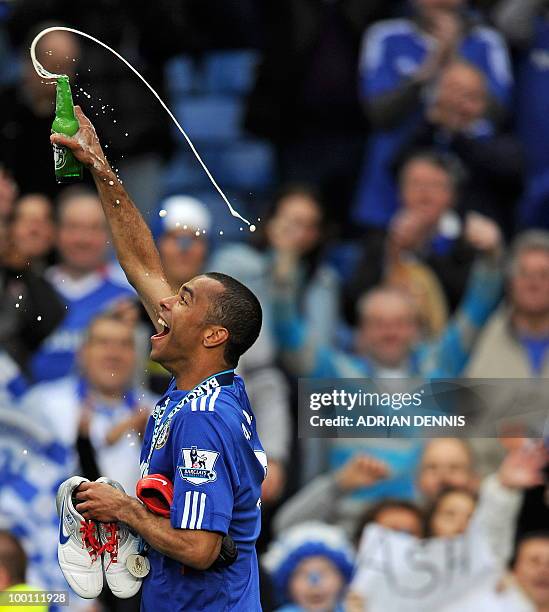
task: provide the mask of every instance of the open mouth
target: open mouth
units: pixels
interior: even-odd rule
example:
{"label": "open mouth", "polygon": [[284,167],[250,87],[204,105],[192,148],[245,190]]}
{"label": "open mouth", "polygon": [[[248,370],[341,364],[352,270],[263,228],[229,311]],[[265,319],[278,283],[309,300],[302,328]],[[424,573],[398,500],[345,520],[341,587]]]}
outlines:
{"label": "open mouth", "polygon": [[161,318],[159,318],[158,321],[159,325],[162,327],[161,331],[151,337],[151,339],[158,339],[163,337],[169,334],[170,330],[170,329],[167,323]]}

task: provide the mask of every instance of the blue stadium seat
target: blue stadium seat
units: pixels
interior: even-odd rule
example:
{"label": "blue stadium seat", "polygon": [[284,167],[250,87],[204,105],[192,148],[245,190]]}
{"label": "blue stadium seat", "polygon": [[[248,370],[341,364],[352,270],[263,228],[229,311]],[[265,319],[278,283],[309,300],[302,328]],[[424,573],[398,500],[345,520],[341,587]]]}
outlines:
{"label": "blue stadium seat", "polygon": [[165,70],[166,79],[168,90],[173,97],[177,97],[178,95],[187,94],[195,90],[200,88],[200,79],[193,60],[190,56],[180,55],[171,59],[167,64]]}
{"label": "blue stadium seat", "polygon": [[270,187],[274,179],[274,154],[271,146],[260,140],[245,140],[229,144],[219,152],[215,170],[220,181],[230,189],[249,191],[264,191]]}
{"label": "blue stadium seat", "polygon": [[[185,192],[191,189],[197,189],[206,187],[210,184],[209,180],[204,171],[190,150],[188,148],[185,142],[168,164],[164,172],[162,183],[165,191],[177,193],[178,192]],[[199,150],[202,157],[203,152]],[[209,160],[204,160],[208,164]]]}
{"label": "blue stadium seat", "polygon": [[[175,114],[182,126],[193,141],[216,143],[234,141],[241,136],[241,119],[243,110],[241,101],[235,97],[216,95],[194,95],[181,100],[175,104]],[[176,133],[178,141],[182,136]]]}
{"label": "blue stadium seat", "polygon": [[204,66],[205,88],[208,92],[215,93],[229,93],[243,95],[247,94],[252,86],[255,78],[255,71],[259,58],[257,51],[247,50],[235,50],[211,53],[206,56]]}

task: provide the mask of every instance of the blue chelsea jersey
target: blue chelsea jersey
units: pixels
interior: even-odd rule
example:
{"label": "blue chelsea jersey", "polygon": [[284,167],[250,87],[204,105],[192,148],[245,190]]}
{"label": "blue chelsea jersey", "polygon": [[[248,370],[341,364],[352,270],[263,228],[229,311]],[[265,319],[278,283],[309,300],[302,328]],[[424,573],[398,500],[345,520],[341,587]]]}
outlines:
{"label": "blue chelsea jersey", "polygon": [[147,612],[238,611],[255,612],[260,610],[258,565],[255,546],[261,527],[261,485],[266,473],[266,456],[258,437],[254,417],[242,379],[229,371],[208,379],[191,392],[178,390],[174,379],[158,403],[146,429],[141,457],[142,473],[165,475],[174,483],[174,497],[170,518],[172,528],[207,530],[231,535],[238,548],[238,559],[228,568],[200,571],[187,567],[151,548],[148,554],[152,570],[144,581],[142,591],[142,610]]}

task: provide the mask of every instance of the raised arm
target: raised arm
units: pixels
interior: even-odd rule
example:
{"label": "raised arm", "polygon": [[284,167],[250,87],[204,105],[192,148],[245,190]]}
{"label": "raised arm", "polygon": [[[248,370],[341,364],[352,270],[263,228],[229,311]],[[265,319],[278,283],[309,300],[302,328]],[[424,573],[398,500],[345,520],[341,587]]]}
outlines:
{"label": "raised arm", "polygon": [[52,143],[67,147],[72,150],[76,158],[86,166],[92,174],[104,212],[111,230],[118,259],[129,281],[139,294],[144,305],[155,326],[160,331],[157,321],[159,313],[159,300],[174,293],[166,279],[156,247],[150,231],[146,223],[107,161],[102,149],[94,127],[78,105],[75,109],[80,126],[79,130],[73,138],[60,134],[52,134],[50,138]]}
{"label": "raised arm", "polygon": [[491,220],[477,213],[469,213],[465,226],[464,237],[478,252],[477,258],[471,270],[465,292],[458,308],[439,338],[427,346],[423,356],[426,363],[431,364],[427,374],[430,378],[459,376],[467,362],[475,342],[482,328],[496,308],[501,298],[503,285],[503,265],[502,261],[503,247],[501,234],[497,225]]}

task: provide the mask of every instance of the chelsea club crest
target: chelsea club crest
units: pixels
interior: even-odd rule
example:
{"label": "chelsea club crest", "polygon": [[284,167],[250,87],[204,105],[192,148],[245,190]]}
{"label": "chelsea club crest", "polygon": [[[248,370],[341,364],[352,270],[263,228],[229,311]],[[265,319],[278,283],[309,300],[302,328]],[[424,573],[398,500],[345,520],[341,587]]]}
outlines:
{"label": "chelsea club crest", "polygon": [[170,422],[168,419],[168,421],[163,427],[158,437],[155,447],[156,450],[160,449],[164,447],[168,439],[170,431]]}

